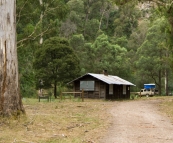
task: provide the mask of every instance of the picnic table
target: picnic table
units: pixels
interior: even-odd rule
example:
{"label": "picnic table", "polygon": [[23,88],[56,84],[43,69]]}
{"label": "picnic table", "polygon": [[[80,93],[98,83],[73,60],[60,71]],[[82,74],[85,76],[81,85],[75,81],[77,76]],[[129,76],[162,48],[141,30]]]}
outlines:
{"label": "picnic table", "polygon": [[51,102],[51,95],[47,94],[43,94],[38,96],[39,100],[40,103],[40,99],[47,99],[48,102]]}

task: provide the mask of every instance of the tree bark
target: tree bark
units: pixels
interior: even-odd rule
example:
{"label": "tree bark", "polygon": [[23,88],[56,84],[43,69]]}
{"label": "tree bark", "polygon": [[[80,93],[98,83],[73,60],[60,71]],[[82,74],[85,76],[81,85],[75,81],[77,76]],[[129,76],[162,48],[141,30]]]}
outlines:
{"label": "tree bark", "polygon": [[25,113],[21,99],[20,93],[20,89],[18,75],[18,64],[17,57],[16,36],[16,0],[0,0],[0,116],[17,116],[21,114],[21,113]]}
{"label": "tree bark", "polygon": [[161,70],[159,70],[159,84],[158,88],[159,92],[159,95],[162,95],[162,85],[161,78],[162,78],[161,74]]}
{"label": "tree bark", "polygon": [[101,28],[103,16],[105,12],[105,10],[106,8],[102,11],[101,16],[99,23],[99,31]]}
{"label": "tree bark", "polygon": [[169,70],[165,69],[165,93],[167,97],[168,95],[168,71]]}

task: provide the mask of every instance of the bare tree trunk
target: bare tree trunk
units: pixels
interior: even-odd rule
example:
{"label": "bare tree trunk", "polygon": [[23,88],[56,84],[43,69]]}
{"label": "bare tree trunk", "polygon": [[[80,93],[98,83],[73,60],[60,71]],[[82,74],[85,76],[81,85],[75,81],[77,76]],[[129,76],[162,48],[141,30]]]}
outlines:
{"label": "bare tree trunk", "polygon": [[168,95],[168,72],[166,68],[165,70],[165,93],[167,97]]}
{"label": "bare tree trunk", "polygon": [[20,115],[20,113],[25,113],[22,103],[20,93],[20,89],[18,75],[18,64],[17,57],[16,36],[16,0],[0,0],[0,116],[13,116]]}
{"label": "bare tree trunk", "polygon": [[92,4],[93,1],[92,0],[88,0],[86,1],[85,10],[85,18],[83,28],[83,35],[84,33],[84,36],[86,31],[85,31],[87,20],[88,22],[88,18],[90,13],[90,8]]}
{"label": "bare tree trunk", "polygon": [[101,17],[99,23],[99,31],[101,28],[103,16],[105,12],[105,9],[104,9],[101,14]]}
{"label": "bare tree trunk", "polygon": [[[166,61],[165,66],[165,92],[167,96],[169,95],[168,86],[168,82],[169,78],[168,80],[169,74],[169,68],[168,70],[169,62],[169,50],[167,50],[171,47],[170,46],[167,48],[166,46],[165,55],[165,60],[166,58],[165,63]],[[169,45],[167,40],[166,38],[166,43]]]}
{"label": "bare tree trunk", "polygon": [[161,79],[161,70],[159,70],[159,85],[158,83],[159,87],[158,85],[159,95],[162,95],[162,86],[161,82],[162,84]]}
{"label": "bare tree trunk", "polygon": [[54,97],[57,98],[57,82],[55,80],[54,85]]}

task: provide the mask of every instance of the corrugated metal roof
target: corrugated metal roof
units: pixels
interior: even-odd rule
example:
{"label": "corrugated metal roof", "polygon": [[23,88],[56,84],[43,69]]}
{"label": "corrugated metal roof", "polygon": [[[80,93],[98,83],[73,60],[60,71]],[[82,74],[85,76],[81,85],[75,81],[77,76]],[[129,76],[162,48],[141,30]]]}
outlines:
{"label": "corrugated metal roof", "polygon": [[68,83],[70,83],[83,77],[87,75],[91,75],[91,76],[96,78],[108,84],[112,84],[125,85],[131,85],[136,86],[134,84],[117,76],[108,75],[100,74],[88,73],[70,82]]}

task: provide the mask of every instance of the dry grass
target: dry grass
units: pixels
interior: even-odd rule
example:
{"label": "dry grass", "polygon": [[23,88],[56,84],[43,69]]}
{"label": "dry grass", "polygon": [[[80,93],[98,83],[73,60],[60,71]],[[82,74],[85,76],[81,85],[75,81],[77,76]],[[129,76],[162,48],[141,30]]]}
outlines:
{"label": "dry grass", "polygon": [[[60,101],[59,99],[51,102],[46,102],[48,101],[42,99],[41,102],[38,102],[38,99],[23,99],[23,103],[26,111],[26,116],[22,117],[18,120],[8,119],[4,119],[0,118],[0,143],[98,143],[99,139],[104,135],[107,129],[110,125],[112,117],[107,110],[113,107],[117,101],[112,102],[108,101],[96,100],[85,100],[85,102],[78,101],[78,99],[67,100]],[[161,101],[160,104],[160,108],[163,113],[167,115],[173,120],[173,95],[168,97],[156,97],[146,98],[146,97],[136,100],[157,100]]]}
{"label": "dry grass", "polygon": [[163,114],[167,115],[171,120],[173,123],[173,96],[169,96],[161,98],[160,98],[162,101],[160,105],[160,108]]}
{"label": "dry grass", "polygon": [[164,116],[168,116],[171,120],[173,123],[173,96],[156,96],[152,97],[147,97],[137,98],[137,100],[158,100],[160,104],[158,105],[159,107],[159,109]]}
{"label": "dry grass", "polygon": [[48,101],[42,99],[39,103],[37,99],[23,99],[23,103],[26,111],[26,116],[22,117],[18,120],[6,119],[0,119],[0,143],[97,143],[99,139],[105,132],[110,123],[111,116],[106,112],[108,108],[112,107],[112,102],[108,102],[99,100],[85,100],[85,102],[80,102],[76,100],[62,100],[64,101],[55,100],[51,102],[46,102]]}

